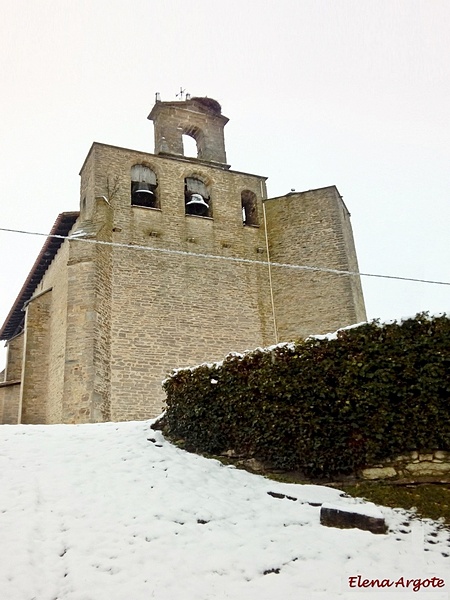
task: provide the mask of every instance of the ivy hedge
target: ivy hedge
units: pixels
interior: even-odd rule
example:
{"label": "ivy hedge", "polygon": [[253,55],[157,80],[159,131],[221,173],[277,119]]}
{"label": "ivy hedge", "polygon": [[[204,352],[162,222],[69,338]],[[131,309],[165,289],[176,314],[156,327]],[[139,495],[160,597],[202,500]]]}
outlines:
{"label": "ivy hedge", "polygon": [[332,337],[317,337],[238,355],[230,355],[221,363],[176,371],[164,383],[167,399],[167,411],[162,424],[163,431],[172,439],[182,439],[192,451],[216,454],[232,449],[239,454],[254,457],[276,468],[299,470],[309,477],[327,477],[354,472],[363,466],[372,465],[410,450],[450,449],[450,319],[445,315],[433,317],[424,312],[411,319],[385,324],[375,321],[339,331]]}

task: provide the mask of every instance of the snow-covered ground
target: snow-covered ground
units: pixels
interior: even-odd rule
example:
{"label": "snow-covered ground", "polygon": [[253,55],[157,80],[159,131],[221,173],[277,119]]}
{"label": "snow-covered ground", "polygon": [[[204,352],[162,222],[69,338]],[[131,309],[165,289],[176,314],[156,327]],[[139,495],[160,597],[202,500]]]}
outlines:
{"label": "snow-covered ground", "polygon": [[[362,598],[387,600],[417,598],[447,599],[450,588],[450,533],[431,521],[409,520],[405,512],[381,508],[391,530],[384,536],[358,530],[340,530],[319,525],[320,503],[349,505],[363,501],[343,497],[338,490],[318,486],[277,483],[177,449],[149,427],[149,421],[72,426],[0,426],[0,600],[203,600],[222,599],[245,600]],[[377,579],[388,588],[361,587],[365,580]],[[267,492],[283,494],[295,499],[274,497]]]}

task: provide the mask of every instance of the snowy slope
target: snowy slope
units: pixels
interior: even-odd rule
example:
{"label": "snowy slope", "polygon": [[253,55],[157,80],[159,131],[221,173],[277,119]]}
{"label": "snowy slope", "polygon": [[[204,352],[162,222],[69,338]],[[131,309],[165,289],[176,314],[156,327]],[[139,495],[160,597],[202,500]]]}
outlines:
{"label": "snowy slope", "polygon": [[[447,599],[450,588],[450,535],[430,521],[414,521],[406,526],[405,512],[381,508],[391,528],[385,536],[357,530],[338,530],[319,525],[320,503],[347,504],[363,502],[341,496],[341,492],[330,488],[277,483],[177,449],[149,427],[149,421],[72,426],[0,426],[0,600],[200,600],[223,599],[245,600],[357,598],[390,600],[416,598]],[[349,578],[359,576],[401,582],[386,594],[384,589],[349,587]],[[419,593],[405,587],[407,578],[429,582],[433,576],[444,580],[444,588],[421,587]],[[286,494],[298,500],[270,496],[268,492]]]}

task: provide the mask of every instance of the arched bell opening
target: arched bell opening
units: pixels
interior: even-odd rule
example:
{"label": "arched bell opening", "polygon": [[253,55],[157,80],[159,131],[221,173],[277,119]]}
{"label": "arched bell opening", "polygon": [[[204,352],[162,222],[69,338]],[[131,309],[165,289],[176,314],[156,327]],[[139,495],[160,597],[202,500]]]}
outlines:
{"label": "arched bell opening", "polygon": [[249,190],[245,190],[241,192],[241,199],[242,215],[243,225],[252,226],[258,226],[259,224],[257,208],[257,198],[255,193]]}
{"label": "arched bell opening", "polygon": [[211,217],[212,215],[210,197],[208,189],[204,182],[199,179],[191,177],[187,177],[185,180],[185,214],[189,215],[205,217]]}
{"label": "arched bell opening", "polygon": [[197,142],[194,136],[187,134],[183,134],[182,137],[183,151],[183,155],[186,157],[198,158],[198,147]]}
{"label": "arched bell opening", "polygon": [[183,156],[188,157],[202,159],[204,155],[205,137],[203,131],[199,127],[190,125],[191,126],[185,126],[182,130],[182,138]]}
{"label": "arched bell opening", "polygon": [[135,206],[140,206],[150,208],[159,208],[159,203],[157,195],[157,180],[156,175],[150,168],[143,165],[134,165],[131,170],[131,204]]}

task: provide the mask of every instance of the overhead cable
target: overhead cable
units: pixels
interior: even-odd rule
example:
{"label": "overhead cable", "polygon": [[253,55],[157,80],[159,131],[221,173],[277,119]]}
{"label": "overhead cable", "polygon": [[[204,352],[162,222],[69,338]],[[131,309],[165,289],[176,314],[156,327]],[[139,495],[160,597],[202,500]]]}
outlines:
{"label": "overhead cable", "polygon": [[[235,257],[193,252],[133,244],[128,244],[117,242],[111,242],[81,237],[86,234],[61,235],[4,228],[0,227],[0,231],[27,235],[61,239],[83,243],[95,244],[127,249],[194,257],[205,259],[220,260],[248,264],[253,264],[267,267],[268,263],[267,261]],[[359,271],[342,270],[330,268],[274,262],[270,261],[270,267],[283,268],[304,271],[329,273],[339,275],[349,275],[405,281],[430,284],[450,286],[450,282],[424,279],[390,275],[358,272]]]}

